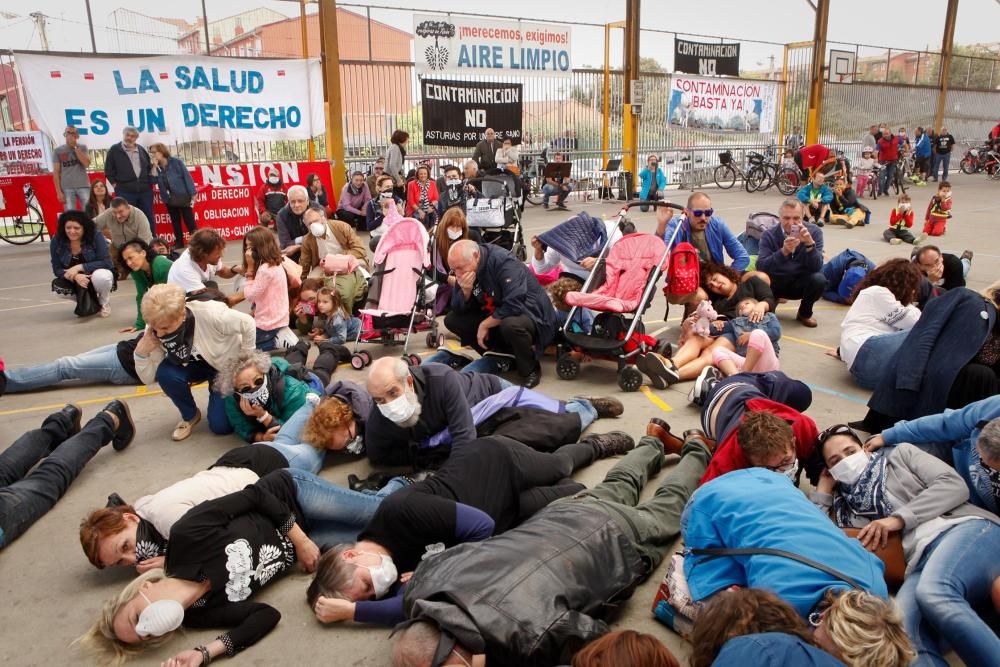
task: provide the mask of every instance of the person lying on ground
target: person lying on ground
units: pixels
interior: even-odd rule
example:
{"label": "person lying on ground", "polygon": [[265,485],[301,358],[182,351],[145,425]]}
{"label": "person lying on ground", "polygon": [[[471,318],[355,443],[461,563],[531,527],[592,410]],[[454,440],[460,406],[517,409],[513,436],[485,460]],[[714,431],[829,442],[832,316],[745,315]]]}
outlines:
{"label": "person lying on ground", "polygon": [[75,355],[62,357],[50,362],[17,368],[10,368],[0,371],[0,376],[6,380],[6,393],[28,392],[59,385],[64,382],[75,381],[98,384],[131,385],[144,385],[135,367],[134,353],[143,335],[134,338],[103,346]]}

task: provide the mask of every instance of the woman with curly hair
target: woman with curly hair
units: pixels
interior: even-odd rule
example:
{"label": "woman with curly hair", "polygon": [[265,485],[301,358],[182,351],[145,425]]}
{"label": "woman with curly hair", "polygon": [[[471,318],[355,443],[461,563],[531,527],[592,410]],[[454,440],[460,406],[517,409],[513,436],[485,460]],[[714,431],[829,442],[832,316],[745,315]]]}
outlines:
{"label": "woman with curly hair", "polygon": [[917,302],[922,276],[917,266],[902,257],[886,261],[867,274],[856,286],[852,305],[842,322],[839,356],[848,366],[856,383],[865,389],[875,389],[888,361],[902,345],[910,330],[919,320],[921,314]]}
{"label": "woman with curly hair", "polygon": [[574,655],[571,667],[607,667],[627,665],[631,667],[680,667],[680,663],[667,647],[654,636],[630,630],[622,630],[609,633],[592,642]]}

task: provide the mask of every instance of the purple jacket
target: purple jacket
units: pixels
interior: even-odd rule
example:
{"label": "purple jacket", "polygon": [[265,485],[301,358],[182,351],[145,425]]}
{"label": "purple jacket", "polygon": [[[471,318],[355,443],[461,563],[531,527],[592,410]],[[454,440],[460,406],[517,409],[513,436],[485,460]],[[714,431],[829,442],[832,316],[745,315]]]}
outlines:
{"label": "purple jacket", "polygon": [[[470,410],[475,426],[481,424],[501,409],[507,407],[530,407],[548,411],[557,414],[565,412],[565,403],[559,400],[520,386],[510,386],[486,398],[472,406]],[[430,437],[424,447],[433,447],[451,443],[451,434],[447,428],[442,431]]]}
{"label": "purple jacket", "polygon": [[344,210],[361,216],[365,216],[365,209],[368,202],[372,199],[371,194],[367,186],[363,184],[359,193],[355,195],[350,192],[350,184],[348,183],[343,187],[338,200],[338,210]]}

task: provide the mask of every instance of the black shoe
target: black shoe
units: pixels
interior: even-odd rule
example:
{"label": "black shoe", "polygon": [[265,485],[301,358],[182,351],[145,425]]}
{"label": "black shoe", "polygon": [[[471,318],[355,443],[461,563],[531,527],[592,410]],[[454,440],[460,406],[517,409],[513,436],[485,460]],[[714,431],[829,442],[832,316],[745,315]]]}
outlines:
{"label": "black shoe", "polygon": [[522,386],[529,389],[536,387],[540,383],[541,375],[541,369],[539,365],[523,378],[522,382]]}
{"label": "black shoe", "polygon": [[321,353],[328,351],[332,353],[339,363],[349,362],[352,356],[349,348],[341,344],[334,343],[329,341],[324,341],[318,344],[318,348]]}
{"label": "black shoe", "polygon": [[290,349],[289,352],[293,351],[297,351],[301,353],[303,357],[303,364],[308,355],[310,348],[310,343],[305,340],[299,340],[299,342]]}
{"label": "black shoe", "polygon": [[674,384],[680,381],[679,373],[671,360],[658,353],[652,352],[638,357],[636,363],[640,370],[646,374],[654,382],[654,386],[659,389],[665,388]]}
{"label": "black shoe", "polygon": [[112,413],[117,417],[119,422],[112,441],[112,446],[116,451],[120,451],[126,448],[134,439],[136,430],[135,425],[128,406],[125,402],[118,400],[114,400],[105,406],[103,411]]}
{"label": "black shoe", "polygon": [[117,492],[113,492],[107,497],[106,507],[126,506],[128,504]]}
{"label": "black shoe", "polygon": [[583,437],[580,441],[581,444],[591,444],[594,448],[597,459],[602,459],[617,455],[624,454],[631,450],[635,447],[635,441],[630,435],[622,431],[613,431],[605,434],[591,434]]}
{"label": "black shoe", "polygon": [[569,211],[568,207],[563,204],[557,204],[555,209],[562,211]]}
{"label": "black shoe", "polygon": [[385,487],[395,475],[385,472],[372,472],[367,478],[363,480],[352,474],[348,476],[349,485],[352,490],[359,491],[377,491]]}
{"label": "black shoe", "polygon": [[578,396],[577,398],[590,402],[597,412],[599,418],[618,417],[623,413],[624,408],[622,403],[617,399],[612,397],[594,396]]}
{"label": "black shoe", "polygon": [[56,414],[63,416],[68,423],[67,432],[67,437],[71,437],[79,433],[81,429],[82,411],[80,407],[74,404],[67,404]]}
{"label": "black shoe", "polygon": [[703,406],[705,398],[722,377],[718,369],[713,366],[706,366],[700,373],[688,395],[689,402],[699,406]]}

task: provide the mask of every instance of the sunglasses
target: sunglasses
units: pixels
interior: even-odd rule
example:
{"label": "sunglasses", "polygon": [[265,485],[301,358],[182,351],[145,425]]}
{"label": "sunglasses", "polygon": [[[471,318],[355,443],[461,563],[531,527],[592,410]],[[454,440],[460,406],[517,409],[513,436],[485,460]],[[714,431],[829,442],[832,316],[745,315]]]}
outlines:
{"label": "sunglasses", "polygon": [[826,442],[829,438],[838,435],[848,435],[854,439],[859,443],[863,443],[863,439],[859,437],[859,436],[855,430],[846,424],[837,424],[827,428],[819,434],[817,442],[821,445]]}
{"label": "sunglasses", "polygon": [[692,209],[690,212],[693,217],[711,217],[714,213],[714,209],[710,208],[704,210],[700,209]]}
{"label": "sunglasses", "polygon": [[236,391],[241,394],[251,393],[259,388],[263,385],[264,381],[264,375],[259,376],[253,381],[252,386],[249,385],[237,388]]}

